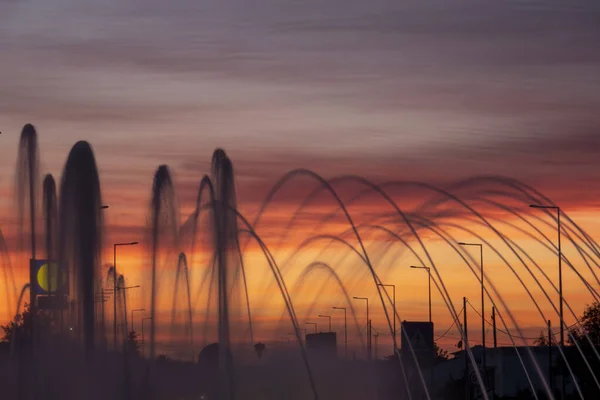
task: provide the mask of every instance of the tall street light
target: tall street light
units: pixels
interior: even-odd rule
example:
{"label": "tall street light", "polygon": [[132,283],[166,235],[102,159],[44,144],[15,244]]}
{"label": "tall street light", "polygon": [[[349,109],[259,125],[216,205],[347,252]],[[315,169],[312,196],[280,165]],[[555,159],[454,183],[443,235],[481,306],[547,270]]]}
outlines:
{"label": "tall street light", "polygon": [[310,325],[314,325],[315,333],[316,335],[317,331],[317,323],[311,322],[305,322],[305,324]]}
{"label": "tall street light", "polygon": [[329,332],[331,332],[331,316],[325,315],[318,315],[318,317],[323,318],[328,318],[329,320]]}
{"label": "tall street light", "polygon": [[333,309],[338,310],[343,310],[344,312],[344,332],[345,352],[345,357],[347,360],[347,343],[348,345],[347,338],[347,311],[345,307],[332,307]]}
{"label": "tall street light", "polygon": [[559,298],[560,296],[559,305],[560,331],[560,344],[562,348],[564,345],[564,333],[563,304],[563,296],[562,273],[562,263],[561,240],[561,224],[560,219],[561,211],[560,207],[556,206],[542,205],[537,205],[533,204],[528,207],[539,209],[551,209],[557,211],[558,249],[558,262],[559,284]]}
{"label": "tall street light", "polygon": [[134,331],[134,318],[133,314],[134,312],[138,312],[145,311],[145,308],[140,308],[142,309],[135,309],[131,310],[131,331]]}
{"label": "tall street light", "polygon": [[116,258],[117,252],[117,247],[122,246],[126,246],[137,245],[139,242],[125,242],[119,243],[114,244],[113,274],[113,289],[114,295],[113,310],[114,314],[113,323],[113,333],[114,337],[113,338],[114,350],[117,351],[117,290],[117,279],[118,279]]}
{"label": "tall street light", "polygon": [[145,347],[144,330],[144,321],[147,320],[152,320],[152,317],[145,317],[143,318],[142,319],[142,356],[144,356],[145,351]]}
{"label": "tall street light", "polygon": [[[136,286],[121,287],[117,287],[117,290],[127,290],[135,288],[140,288],[140,285],[134,285]],[[129,326],[128,325],[127,322],[127,316],[126,301],[124,302],[125,308],[125,327]]]}
{"label": "tall street light", "polygon": [[485,373],[486,362],[485,333],[485,322],[484,299],[484,275],[483,252],[483,245],[479,243],[473,243],[459,242],[458,244],[461,246],[470,246],[479,247],[480,251],[481,287],[481,312],[482,342],[482,365]]}
{"label": "tall street light", "polygon": [[431,291],[431,277],[430,268],[425,266],[410,266],[410,268],[417,269],[423,269],[427,271],[428,275],[428,283],[429,303],[429,322],[432,322],[432,312]]}
{"label": "tall street light", "polygon": [[368,298],[364,297],[360,297],[354,296],[353,299],[358,300],[365,300],[366,302],[366,318],[367,322],[366,326],[367,346],[367,356],[370,361],[371,357],[371,351],[370,336],[369,315]]}
{"label": "tall street light", "polygon": [[[559,289],[559,308],[560,330],[560,348],[564,347],[564,329],[563,306],[563,296],[562,273],[562,262],[561,239],[561,224],[560,220],[561,210],[559,206],[543,205],[532,204],[528,207],[539,209],[556,210],[557,214],[557,236],[558,258]],[[565,385],[564,377],[561,370],[561,399],[564,399]]]}
{"label": "tall street light", "polygon": [[378,286],[385,287],[392,287],[393,291],[393,314],[394,318],[393,325],[393,354],[396,355],[397,346],[396,337],[396,302],[395,289],[395,285],[391,284],[385,284],[379,283]]}

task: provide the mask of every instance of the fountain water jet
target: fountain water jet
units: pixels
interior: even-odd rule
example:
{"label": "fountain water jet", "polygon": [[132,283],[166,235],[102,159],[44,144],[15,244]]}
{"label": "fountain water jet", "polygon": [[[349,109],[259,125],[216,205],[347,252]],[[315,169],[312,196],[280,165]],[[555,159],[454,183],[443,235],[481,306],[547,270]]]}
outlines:
{"label": "fountain water jet", "polygon": [[80,141],[75,144],[70,152],[64,168],[60,186],[59,215],[59,229],[58,259],[68,267],[72,298],[77,299],[77,313],[83,321],[83,327],[77,330],[82,333],[87,355],[92,355],[95,345],[95,292],[102,240],[102,226],[100,181],[92,148],[87,142]]}

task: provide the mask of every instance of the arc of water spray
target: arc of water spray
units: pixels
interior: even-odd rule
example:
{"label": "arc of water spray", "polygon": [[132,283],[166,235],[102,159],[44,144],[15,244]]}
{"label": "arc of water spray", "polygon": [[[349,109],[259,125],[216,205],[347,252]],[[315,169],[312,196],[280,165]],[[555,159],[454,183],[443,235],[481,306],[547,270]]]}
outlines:
{"label": "arc of water spray", "polygon": [[[336,272],[329,264],[319,261],[314,261],[305,267],[299,278],[297,283],[295,289],[299,286],[308,275],[317,270],[323,270],[327,272],[330,276],[334,278],[335,282],[342,292],[345,300],[345,304],[347,305],[350,310],[350,313],[354,320],[355,325],[359,334],[360,334],[360,327],[353,304],[342,281]],[[358,335],[361,339],[362,342],[362,335]],[[308,315],[312,312],[309,310]]]}
{"label": "arc of water spray", "polygon": [[[175,281],[175,289],[173,295],[173,303],[171,315],[171,325],[175,326],[175,315],[177,307],[177,296],[181,271],[183,269],[187,303],[187,308],[188,316],[187,314],[189,328],[190,350],[193,351],[193,322],[191,301],[190,284],[187,261],[186,257],[184,253],[180,253],[178,258]],[[193,360],[193,353],[192,358]]]}
{"label": "arc of water spray", "polygon": [[287,292],[284,282],[280,281],[276,269],[278,269],[267,248],[260,238],[251,228],[248,223],[248,229],[240,229],[239,232],[246,232],[253,236],[259,244],[280,287],[286,306],[294,327],[294,331],[301,350],[302,357],[308,374],[312,392],[315,400],[319,398],[313,376],[308,362],[308,358],[304,346],[300,337],[300,331],[291,300],[284,292]]}
{"label": "arc of water spray", "polygon": [[[276,184],[267,197],[269,201],[276,191],[285,184],[288,180],[297,175],[305,175],[313,178],[321,183],[325,188],[333,196],[345,215],[353,229],[363,252],[368,261],[368,255],[360,238],[352,220],[340,198],[330,184],[319,175],[309,170],[303,169],[298,169],[290,172],[283,176]],[[437,269],[426,247],[416,231],[404,213],[383,189],[364,178],[350,175],[345,178],[356,182],[369,188],[380,195],[394,210],[401,218],[414,236],[436,274],[438,274]],[[483,380],[478,369],[474,371],[480,386],[484,387]],[[475,364],[475,359],[467,345],[468,354],[474,366]],[[383,307],[385,308],[380,288],[377,284],[377,289]],[[456,310],[452,304],[452,312],[455,318],[457,318]],[[447,290],[442,281],[441,283],[447,295]],[[386,311],[386,317],[390,326],[389,316]],[[487,400],[487,394],[484,390],[484,398]],[[262,212],[266,206],[260,207]],[[428,187],[431,185],[420,184]],[[372,268],[369,261],[370,270]],[[424,379],[422,384],[425,386]]]}
{"label": "arc of water spray", "polygon": [[[382,283],[377,274],[374,270],[368,267],[365,259],[358,249],[354,248],[349,242],[335,235],[321,234],[309,238],[300,244],[297,249],[301,249],[309,245],[313,242],[325,239],[337,242],[344,245],[360,258],[363,265],[366,265],[377,286]],[[428,397],[429,395],[427,385],[425,382],[421,369],[419,365],[418,359],[410,341],[408,341],[409,349],[418,368],[417,369],[423,387]],[[393,336],[393,329],[386,304],[382,297],[382,307],[387,318],[388,326],[391,335]],[[391,300],[386,292],[389,302],[391,303]],[[403,362],[399,356],[400,363]]]}
{"label": "arc of water spray", "polygon": [[[467,264],[476,278],[481,279],[486,279],[488,285],[484,285],[484,289],[492,303],[496,306],[493,299],[488,292],[486,286],[491,286],[499,300],[501,301],[503,306],[507,311],[512,321],[520,336],[524,336],[519,327],[510,310],[497,290],[496,290],[494,285],[484,273],[484,278],[480,278],[469,262]],[[547,386],[546,380],[530,348],[526,347],[532,361],[537,371],[538,375],[544,386]],[[512,270],[512,268],[508,262],[504,258],[501,254],[495,251],[504,261],[507,266]],[[458,250],[454,244],[458,243],[452,238],[452,245],[453,249]],[[535,301],[533,300],[536,307],[543,317],[543,313]],[[528,288],[521,282],[527,293],[531,296]],[[489,244],[479,236],[477,236],[483,243],[489,245]],[[470,254],[467,255],[475,265],[476,263],[472,258]],[[564,355],[561,350],[561,354],[566,363],[567,361]],[[550,391],[548,386],[547,395],[551,396]],[[521,280],[519,276],[513,271],[518,280]],[[430,226],[429,228],[436,232]],[[442,238],[446,239],[443,235]],[[522,341],[526,344],[525,340]]]}
{"label": "arc of water spray", "polygon": [[[504,258],[499,251],[498,251],[486,241],[483,237],[468,229],[455,224],[450,224],[450,226],[466,231],[473,235],[493,250],[504,262],[518,279],[523,287],[526,291],[531,299],[534,303],[543,320],[547,320],[534,298],[527,287],[523,282],[518,275]],[[590,371],[595,382],[600,390],[600,385],[590,365],[577,342],[575,344],[586,365]],[[536,278],[531,272],[525,263],[525,267],[530,273],[555,311],[558,313],[558,311],[552,302],[547,293]],[[574,312],[568,303],[565,300],[565,303],[577,321],[578,320]],[[565,355],[563,354],[562,349],[558,349],[565,362],[569,365]],[[576,387],[582,396],[577,383],[575,382],[576,378],[572,375]],[[507,238],[504,238],[509,242],[511,241]],[[489,278],[486,278],[489,285]],[[476,278],[479,275],[475,274]],[[588,336],[591,345],[592,343]],[[568,366],[569,370],[572,369]],[[554,285],[552,286],[556,289]]]}
{"label": "arc of water spray", "polygon": [[[161,221],[160,217],[165,205],[170,217],[169,219],[173,226],[172,236],[175,242],[175,247],[178,248],[179,238],[178,240],[177,217],[175,211],[176,204],[172,182],[168,166],[162,165],[157,168],[154,178],[152,192],[150,221],[151,225],[151,276],[150,339],[150,358],[154,360],[155,352],[156,309],[157,283],[157,270],[159,266],[157,264],[157,259],[159,248],[159,235],[161,227]],[[164,200],[168,204],[162,204]]]}
{"label": "arc of water spray", "polygon": [[[197,234],[197,226],[202,208],[202,200],[205,190],[209,190],[209,200],[215,199],[214,187],[209,177],[206,174],[201,180],[198,190],[196,200],[196,208],[188,220],[188,221],[193,224],[192,231],[191,257],[194,257],[195,251],[195,246]],[[243,253],[236,235],[235,243],[239,256],[239,260],[241,268],[243,281],[246,305],[251,342],[254,343],[254,337],[250,304],[244,260],[243,259]],[[206,278],[206,272],[202,282],[203,287]],[[236,280],[238,271],[236,269],[236,276],[234,276],[234,281]],[[213,264],[217,261],[213,258]],[[189,224],[187,221],[185,225]]]}
{"label": "arc of water spray", "polygon": [[[425,265],[423,260],[407,241],[406,241],[394,232],[382,226],[374,225],[367,225],[368,228],[378,229],[382,230],[398,240],[408,249],[419,262],[421,265]],[[516,351],[518,358],[534,394],[534,396],[537,400],[537,395],[531,379],[520,354],[516,348],[513,338],[511,336],[511,341]],[[451,303],[450,299],[446,297],[435,277],[431,278],[446,305],[449,311],[451,311]],[[458,248],[446,239],[442,237],[465,262],[474,274],[476,274],[474,270],[468,262],[462,253],[459,252]],[[465,336],[457,317],[454,321],[454,323],[457,327],[464,341]],[[509,329],[501,316],[500,317],[505,329]],[[388,301],[392,301],[391,300],[388,294]],[[399,319],[401,317],[397,315]],[[469,344],[465,342],[467,346]]]}

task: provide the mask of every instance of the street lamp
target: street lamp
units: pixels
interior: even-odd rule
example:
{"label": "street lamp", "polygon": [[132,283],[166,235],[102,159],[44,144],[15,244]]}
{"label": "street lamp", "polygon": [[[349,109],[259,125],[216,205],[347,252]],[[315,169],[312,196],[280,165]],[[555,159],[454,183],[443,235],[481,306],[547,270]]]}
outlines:
{"label": "street lamp", "polygon": [[[562,262],[561,239],[561,224],[560,219],[561,211],[560,207],[556,206],[546,205],[540,205],[532,204],[528,207],[539,209],[545,209],[556,210],[557,214],[557,230],[558,262],[559,284],[559,299],[560,339],[560,347],[563,348],[564,346],[564,329],[563,306],[563,296],[562,273]],[[564,377],[561,372],[561,398],[564,399],[565,383]]]}
{"label": "street lamp", "polygon": [[339,310],[343,310],[344,312],[344,329],[345,349],[345,357],[347,360],[347,349],[348,345],[347,338],[347,311],[345,307],[332,307],[332,309]]}
{"label": "street lamp", "polygon": [[481,280],[481,317],[482,337],[482,365],[485,373],[486,362],[485,333],[485,322],[484,299],[484,277],[483,254],[483,245],[479,243],[473,243],[459,242],[458,244],[461,246],[470,246],[479,247],[480,251],[480,258]]}
{"label": "street lamp", "polygon": [[559,298],[560,296],[559,305],[560,331],[560,344],[562,348],[564,345],[564,331],[563,324],[564,326],[563,311],[563,297],[562,274],[562,263],[561,240],[561,224],[560,220],[561,210],[559,206],[539,205],[532,204],[528,207],[539,209],[551,209],[557,211],[557,219],[558,241],[558,261],[559,283]]}
{"label": "street lamp", "polygon": [[369,312],[368,302],[368,298],[364,297],[360,297],[354,296],[353,299],[358,300],[365,300],[366,302],[366,309],[367,323],[366,327],[367,345],[367,354],[369,361],[371,358],[371,352],[370,333]]}
{"label": "street lamp", "polygon": [[431,277],[430,268],[425,266],[410,266],[410,268],[417,269],[423,269],[427,271],[428,275],[428,283],[429,303],[429,322],[432,322],[432,312],[431,291]]}
{"label": "street lamp", "polygon": [[134,320],[133,313],[136,312],[145,311],[145,308],[140,308],[142,309],[133,309],[131,312],[132,317],[131,320],[131,331],[134,331]]}
{"label": "street lamp", "polygon": [[142,356],[144,356],[145,348],[144,330],[144,321],[147,320],[152,320],[152,317],[146,317],[142,318]]}
{"label": "street lamp", "polygon": [[311,322],[304,322],[308,325],[314,325],[315,331],[315,335],[317,332],[317,323]]}
{"label": "street lamp", "polygon": [[113,287],[114,297],[113,306],[114,304],[113,310],[114,314],[113,323],[113,333],[114,337],[113,338],[114,350],[117,351],[117,290],[117,265],[116,261],[117,249],[118,246],[127,246],[136,245],[139,243],[137,242],[130,242],[118,243],[114,244],[114,249],[113,272]]}
{"label": "street lamp", "polygon": [[[117,287],[117,290],[126,290],[135,288],[139,288],[141,286],[139,285],[134,285],[136,286],[121,287]],[[124,302],[125,306],[125,320],[126,318],[126,312],[127,314],[126,306],[126,302]],[[125,326],[127,327],[127,319],[125,322]],[[122,275],[121,276],[122,278]]]}
{"label": "street lamp", "polygon": [[331,332],[331,316],[325,315],[318,315],[318,317],[323,318],[328,318],[329,320],[329,332]]}
{"label": "street lamp", "polygon": [[393,291],[393,315],[394,319],[393,324],[393,354],[396,355],[397,344],[396,339],[396,302],[395,289],[395,285],[393,284],[385,284],[379,283],[378,286],[385,287],[392,287]]}

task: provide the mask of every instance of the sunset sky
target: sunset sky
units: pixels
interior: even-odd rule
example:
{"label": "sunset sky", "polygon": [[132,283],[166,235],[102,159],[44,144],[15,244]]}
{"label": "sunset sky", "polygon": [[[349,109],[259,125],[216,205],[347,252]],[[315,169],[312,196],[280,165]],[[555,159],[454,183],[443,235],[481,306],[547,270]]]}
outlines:
{"label": "sunset sky", "polygon": [[[136,240],[144,234],[153,173],[160,163],[171,166],[182,208],[190,210],[199,179],[208,172],[213,148],[223,147],[235,163],[240,209],[251,217],[275,180],[290,169],[304,167],[328,177],[357,173],[378,182],[393,180],[418,180],[440,185],[477,175],[498,174],[521,180],[548,195],[597,239],[600,233],[600,3],[593,0],[502,1],[440,0],[253,0],[95,1],[85,0],[0,0],[0,224],[9,244],[14,242],[12,190],[18,138],[22,125],[31,121],[39,131],[42,171],[59,177],[70,147],[78,140],[89,140],[96,154],[106,204],[107,256],[111,242]],[[411,271],[386,275],[387,280],[406,281],[401,304],[417,304],[421,311],[411,311],[407,318],[424,318],[426,278]],[[301,202],[288,199],[277,208],[283,225],[288,221],[286,213]],[[124,250],[124,262],[134,269],[142,250]],[[436,307],[441,329],[452,323],[439,300]],[[472,279],[463,290],[477,298],[477,282]],[[576,298],[578,314],[590,298]],[[544,263],[556,262],[548,255],[539,257]],[[521,294],[507,293],[517,304]],[[458,291],[463,283],[456,279],[453,285]],[[464,294],[455,290],[456,304]],[[536,332],[541,322],[530,323]],[[331,307],[327,303],[315,314]],[[291,191],[302,189],[301,181]]]}

